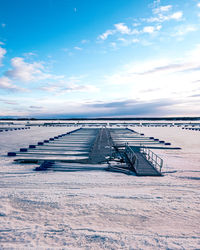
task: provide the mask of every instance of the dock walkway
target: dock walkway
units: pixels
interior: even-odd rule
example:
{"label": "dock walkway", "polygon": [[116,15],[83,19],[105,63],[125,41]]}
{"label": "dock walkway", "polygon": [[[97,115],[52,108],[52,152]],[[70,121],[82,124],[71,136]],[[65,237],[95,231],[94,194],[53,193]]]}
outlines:
{"label": "dock walkway", "polygon": [[[126,140],[134,138],[141,139],[140,135],[136,134],[129,130],[125,129],[109,129],[104,127],[102,128],[84,128],[75,130],[65,134],[59,135],[43,142],[39,142],[38,145],[29,145],[29,148],[22,148],[18,151],[8,153],[8,156],[13,156],[15,161],[22,163],[30,163],[43,164],[43,162],[54,162],[64,164],[69,163],[90,165],[88,168],[93,164],[100,164],[105,163],[108,161],[113,161],[113,164],[109,163],[109,168],[113,167],[121,171],[134,171],[139,176],[157,176],[161,175],[160,173],[149,160],[145,158],[146,152],[142,152],[135,147],[127,146],[122,148],[118,153],[118,139]],[[156,155],[156,159],[160,158]],[[113,158],[113,151],[115,156]]]}
{"label": "dock walkway", "polygon": [[104,162],[106,161],[106,157],[109,157],[111,154],[113,142],[112,141],[109,130],[106,128],[101,128],[98,133],[95,141],[91,149],[91,151],[89,155],[88,163],[92,164]]}
{"label": "dock walkway", "polygon": [[135,154],[137,158],[136,164],[134,168],[137,175],[140,176],[160,176],[161,174],[140,152],[136,152]]}
{"label": "dock walkway", "polygon": [[[138,141],[144,142],[144,137],[130,130],[122,129],[116,130],[118,129],[111,129],[111,135],[115,144],[116,149],[117,147],[121,148],[120,151],[124,158],[127,163],[134,172],[139,176],[161,176],[161,172],[155,167],[158,163],[157,160],[161,160],[162,161],[163,160],[151,151],[151,155],[147,155],[150,156],[147,160],[144,154],[147,152],[141,152],[139,146],[128,146],[128,144],[127,143],[136,138],[137,138]],[[119,141],[121,142],[119,143],[124,143],[124,146],[118,145]],[[154,161],[154,157],[150,158],[155,155],[156,161]],[[155,163],[157,163],[155,165],[151,162],[151,160]],[[147,153],[150,152],[149,148]],[[151,140],[150,138],[149,141]]]}

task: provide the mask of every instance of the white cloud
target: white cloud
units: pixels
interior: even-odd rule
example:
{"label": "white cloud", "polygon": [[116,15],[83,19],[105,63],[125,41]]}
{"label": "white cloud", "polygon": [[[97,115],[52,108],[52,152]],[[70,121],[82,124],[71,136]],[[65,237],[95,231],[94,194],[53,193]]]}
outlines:
{"label": "white cloud", "polygon": [[36,56],[37,54],[33,52],[29,52],[22,54],[26,57]]}
{"label": "white cloud", "polygon": [[[183,55],[183,58],[173,59],[167,58],[169,59],[152,60],[139,62],[137,61],[133,62],[121,67],[123,69],[105,77],[105,84],[115,85],[115,89],[119,86],[121,98],[131,98],[139,100],[154,100],[158,98],[177,98],[181,98],[187,101],[190,96],[194,95],[199,88],[199,84],[200,76],[199,78],[200,62],[199,53],[200,49],[200,45],[195,48],[196,49],[191,51],[187,54]],[[155,91],[146,91],[149,89],[153,89]]]}
{"label": "white cloud", "polygon": [[150,33],[148,34],[154,33],[155,29],[155,27],[151,26],[147,26],[143,28],[143,32],[146,33]]}
{"label": "white cloud", "polygon": [[119,24],[114,24],[115,28],[116,29],[108,30],[98,37],[98,38],[102,40],[106,40],[108,37],[109,36],[116,34],[118,32],[122,34],[129,34],[127,35],[133,34],[131,30],[132,29],[127,28],[129,27],[123,23],[117,23]]}
{"label": "white cloud", "polygon": [[115,48],[116,50],[117,46],[116,42],[111,42],[110,45],[114,50]]}
{"label": "white cloud", "polygon": [[156,28],[156,30],[159,30],[157,31],[161,30],[162,26],[163,25],[157,25]]}
{"label": "white cloud", "polygon": [[2,64],[2,60],[4,57],[6,53],[7,52],[4,48],[0,47],[0,67]]}
{"label": "white cloud", "polygon": [[[147,33],[151,34],[155,32],[155,31],[159,31],[162,27],[161,25],[153,26],[146,26],[141,30],[135,29],[131,30],[128,26],[123,23],[119,23],[114,25],[115,26],[115,30],[107,30],[106,32],[99,36],[100,39],[105,40],[109,37],[108,36],[116,34],[118,32],[122,34],[123,35],[138,35],[143,33]],[[122,37],[117,40],[123,41],[127,41]],[[129,42],[130,44],[130,41]]]}
{"label": "white cloud", "polygon": [[158,8],[160,4],[160,0],[154,0],[152,4],[151,2],[148,6],[148,7],[153,9]]}
{"label": "white cloud", "polygon": [[12,86],[11,80],[7,77],[1,77],[0,80],[0,88],[6,88],[4,89],[12,88],[13,84]]}
{"label": "white cloud", "polygon": [[41,88],[42,90],[55,93],[58,91],[59,91],[59,87],[55,85],[48,85],[50,86],[45,86]]}
{"label": "white cloud", "polygon": [[83,49],[77,46],[75,46],[74,49],[77,50],[81,51]]}
{"label": "white cloud", "polygon": [[170,17],[169,15],[169,20],[172,19],[176,20],[180,20],[183,16],[183,12],[181,11],[180,11],[173,13]]}
{"label": "white cloud", "polygon": [[137,27],[141,25],[140,23],[133,23],[133,25],[132,23],[133,27]]}
{"label": "white cloud", "polygon": [[195,48],[187,53],[187,57],[191,60],[189,61],[195,61],[197,64],[200,60],[200,56],[199,58],[200,52],[200,44],[197,44]]}
{"label": "white cloud", "polygon": [[131,32],[132,35],[136,35],[140,34],[140,31],[137,29],[133,29]]}
{"label": "white cloud", "polygon": [[1,23],[2,28],[5,28],[6,26],[6,24],[5,23]]}
{"label": "white cloud", "polygon": [[122,38],[118,38],[118,42],[119,40],[121,42],[123,46],[127,46],[138,43],[141,41],[137,38],[128,38],[126,39]]}
{"label": "white cloud", "polygon": [[47,79],[52,77],[52,75],[45,73],[44,70],[45,70],[43,64],[40,62],[38,62],[28,63],[23,60],[25,59],[20,57],[16,57],[11,59],[11,64],[13,68],[5,72],[5,75],[8,77],[25,82],[29,82],[38,80],[42,80]]}
{"label": "white cloud", "polygon": [[114,25],[117,31],[121,33],[122,34],[131,34],[131,30],[123,23],[119,23]]}
{"label": "white cloud", "polygon": [[16,91],[17,90],[25,90],[13,84],[11,80],[7,77],[4,76],[0,78],[0,89],[12,90]]}
{"label": "white cloud", "polygon": [[14,100],[10,99],[8,99],[0,98],[0,102],[5,103],[3,104],[14,105],[18,105],[18,102]]}
{"label": "white cloud", "polygon": [[176,32],[171,36],[183,36],[191,32],[194,32],[198,30],[197,26],[193,25],[181,25],[183,26],[176,27]]}
{"label": "white cloud", "polygon": [[75,92],[73,93],[82,92],[97,92],[98,90],[98,88],[90,84],[88,84],[82,83],[83,79],[87,77],[87,75],[81,75],[79,76],[73,76],[66,78],[68,79],[59,80],[59,81],[55,83],[51,83],[46,86],[42,87],[41,89],[45,91],[51,92],[57,95],[62,95],[66,93],[68,93]]}
{"label": "white cloud", "polygon": [[148,33],[151,34],[155,32],[155,31],[159,31],[162,27],[161,25],[156,25],[158,26],[146,26],[144,27],[142,32],[144,33]]}
{"label": "white cloud", "polygon": [[124,38],[122,37],[117,39],[122,42],[126,42],[127,40]]}
{"label": "white cloud", "polygon": [[82,81],[83,79],[87,77],[87,75],[82,75],[78,76],[72,76],[67,78],[69,79],[65,80],[64,79],[59,82],[62,84],[66,84],[66,83],[70,84],[73,83],[71,84],[76,83],[78,83]]}
{"label": "white cloud", "polygon": [[180,21],[181,20],[183,16],[183,12],[182,11],[178,11],[171,14],[167,15],[165,15],[162,13],[158,13],[158,15],[154,17],[151,17],[146,19],[142,19],[143,21],[152,22],[164,22],[172,20]]}
{"label": "white cloud", "polygon": [[140,40],[136,38],[135,38],[130,41],[133,43],[139,43]]}
{"label": "white cloud", "polygon": [[85,93],[92,92],[97,92],[98,90],[98,88],[92,85],[86,84],[87,85],[82,85],[74,83],[70,83],[66,82],[67,83],[60,85],[62,84],[52,85],[46,86],[41,89],[45,91],[51,92],[57,95],[62,95],[66,93],[70,93],[75,92],[75,93],[80,92],[87,92]]}
{"label": "white cloud", "polygon": [[102,40],[106,40],[108,37],[108,36],[112,35],[116,33],[116,30],[108,30],[101,35],[98,37]]}
{"label": "white cloud", "polygon": [[83,85],[71,84],[70,86],[66,86],[66,88],[63,88],[63,91],[66,92],[88,92],[86,93],[90,92],[94,92],[98,91],[98,88],[92,85]]}
{"label": "white cloud", "polygon": [[167,5],[165,6],[161,6],[157,8],[153,9],[153,13],[158,14],[156,13],[167,12],[172,9],[172,5]]}
{"label": "white cloud", "polygon": [[200,1],[197,5],[197,7],[199,7],[200,9]]}

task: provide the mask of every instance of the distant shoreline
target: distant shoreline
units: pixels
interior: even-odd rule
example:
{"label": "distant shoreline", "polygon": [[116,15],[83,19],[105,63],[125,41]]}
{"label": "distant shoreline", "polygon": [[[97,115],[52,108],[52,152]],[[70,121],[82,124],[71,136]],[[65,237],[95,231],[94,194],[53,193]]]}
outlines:
{"label": "distant shoreline", "polygon": [[0,121],[22,121],[46,121],[50,120],[57,121],[86,121],[90,120],[95,121],[93,120],[103,121],[107,120],[116,121],[116,120],[123,121],[139,121],[143,120],[152,121],[164,121],[162,120],[169,121],[199,121],[200,119],[200,117],[133,117],[135,118],[125,117],[127,118],[117,117],[115,118],[109,117],[101,118],[0,118]]}

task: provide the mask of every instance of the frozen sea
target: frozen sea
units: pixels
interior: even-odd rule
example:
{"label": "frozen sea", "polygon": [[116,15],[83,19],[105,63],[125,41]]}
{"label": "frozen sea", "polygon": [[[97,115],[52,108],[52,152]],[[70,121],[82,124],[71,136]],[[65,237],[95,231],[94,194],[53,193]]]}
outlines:
{"label": "frozen sea", "polygon": [[7,151],[15,151],[27,146],[74,129],[73,127],[33,127],[29,130],[6,131],[0,133],[0,249],[200,249],[200,131],[185,130],[176,127],[131,127],[135,131],[164,140],[182,148],[181,150],[153,150],[164,159],[163,177],[139,177],[118,173],[110,172],[103,170],[71,172],[56,172],[52,171],[40,172],[33,171],[35,165],[29,165],[13,163],[12,157],[6,157]]}

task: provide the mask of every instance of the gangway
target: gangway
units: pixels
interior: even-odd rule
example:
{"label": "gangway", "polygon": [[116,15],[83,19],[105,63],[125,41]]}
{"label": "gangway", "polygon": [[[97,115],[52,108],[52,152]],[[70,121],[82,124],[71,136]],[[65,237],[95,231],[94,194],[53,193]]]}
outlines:
{"label": "gangway", "polygon": [[135,150],[134,147],[129,147],[131,146],[127,145],[125,147],[125,153],[131,166],[135,171],[136,175],[141,176],[162,176],[161,171],[163,163],[163,160],[157,155],[150,150],[143,147],[143,148]]}

